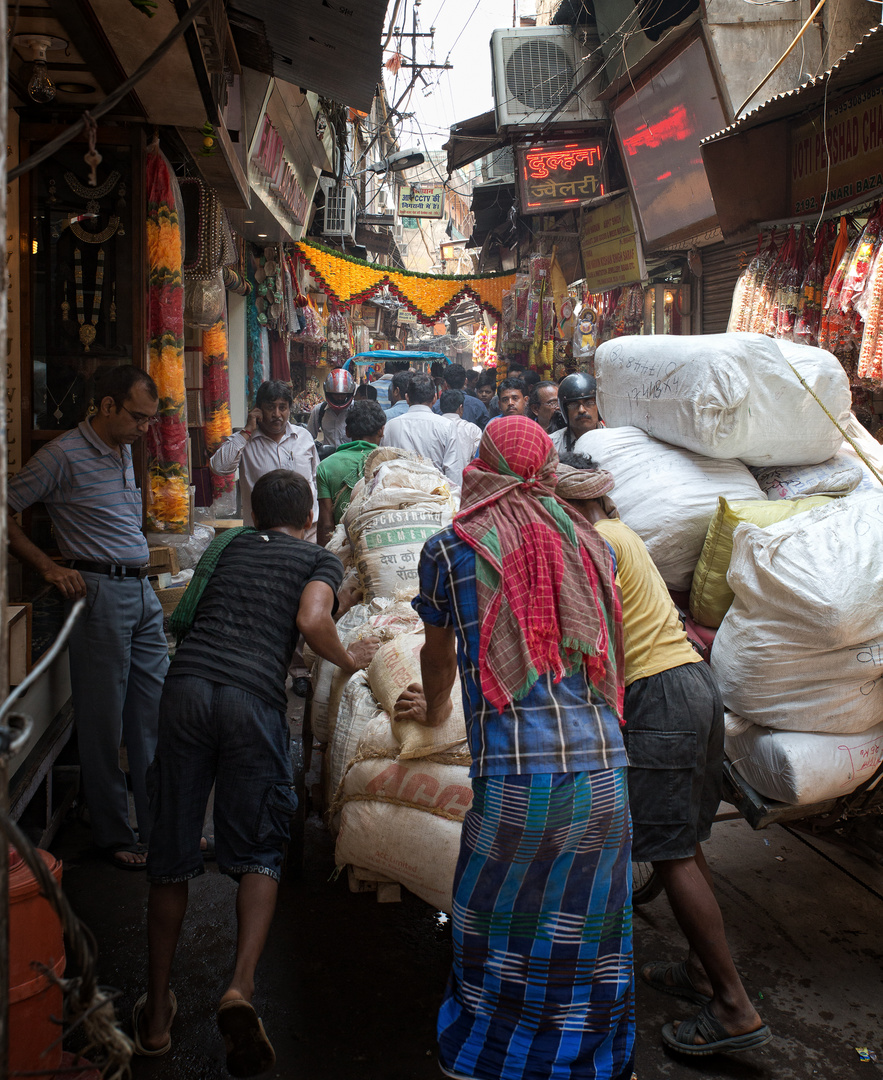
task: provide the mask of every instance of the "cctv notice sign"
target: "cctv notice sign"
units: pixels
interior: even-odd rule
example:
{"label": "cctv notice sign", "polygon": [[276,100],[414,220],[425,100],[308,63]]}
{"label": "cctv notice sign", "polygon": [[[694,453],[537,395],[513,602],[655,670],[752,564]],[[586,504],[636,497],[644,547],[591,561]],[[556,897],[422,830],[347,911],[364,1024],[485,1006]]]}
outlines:
{"label": "cctv notice sign", "polygon": [[583,209],[580,218],[580,244],[587,290],[599,292],[639,281],[646,277],[646,270],[639,238],[635,226],[630,197],[626,195],[597,208]]}
{"label": "cctv notice sign", "polygon": [[440,219],[444,213],[444,197],[445,189],[443,184],[406,184],[398,190],[398,212],[400,217]]}

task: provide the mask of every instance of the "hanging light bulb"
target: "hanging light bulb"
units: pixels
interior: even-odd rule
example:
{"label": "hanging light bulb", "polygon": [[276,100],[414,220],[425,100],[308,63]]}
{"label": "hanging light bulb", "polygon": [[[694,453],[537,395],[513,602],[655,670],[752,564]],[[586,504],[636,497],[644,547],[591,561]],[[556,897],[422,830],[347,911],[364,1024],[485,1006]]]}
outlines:
{"label": "hanging light bulb", "polygon": [[56,88],[49,75],[46,59],[47,48],[63,48],[67,45],[66,41],[44,35],[16,35],[13,42],[23,49],[32,52],[33,68],[27,89],[32,100],[39,104],[48,104],[56,98]]}

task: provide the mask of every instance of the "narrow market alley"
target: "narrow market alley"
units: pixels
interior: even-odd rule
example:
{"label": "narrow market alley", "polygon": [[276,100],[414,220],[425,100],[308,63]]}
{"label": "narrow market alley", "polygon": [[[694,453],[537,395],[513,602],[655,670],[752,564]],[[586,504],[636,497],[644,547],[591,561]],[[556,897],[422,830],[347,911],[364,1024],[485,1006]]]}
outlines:
{"label": "narrow market alley", "polygon": [[[638,1080],[870,1080],[883,1074],[883,947],[878,930],[883,912],[883,867],[874,868],[848,853],[775,827],[756,833],[742,820],[717,823],[707,849],[735,960],[753,1000],[776,1038],[766,1047],[736,1056],[680,1058],[663,1049],[659,1033],[664,1022],[690,1017],[695,1007],[637,984]],[[307,820],[304,869],[300,879],[283,882],[269,943],[258,971],[257,1006],[277,1053],[276,1077],[304,1080],[433,1080],[440,1075],[436,1059],[435,1018],[452,956],[448,919],[403,889],[401,903],[379,904],[374,893],[351,894],[345,873],[335,878],[333,840],[315,812]],[[180,1005],[169,1056],[133,1060],[133,1080],[214,1080],[226,1077],[223,1049],[214,1022],[215,1003],[225,987],[234,946],[234,886],[208,861],[206,874],[194,881],[173,983]],[[94,857],[87,827],[73,819],[62,828],[52,851],[64,860],[64,888],[75,909],[97,936],[101,982],[118,989],[117,1011],[126,1026],[146,978],[146,880],[142,874],[120,872]],[[680,936],[663,895],[635,912],[636,969],[649,961],[683,956]],[[317,783],[320,754],[314,753],[310,780]],[[867,1048],[877,1059],[863,1062],[857,1048]]]}

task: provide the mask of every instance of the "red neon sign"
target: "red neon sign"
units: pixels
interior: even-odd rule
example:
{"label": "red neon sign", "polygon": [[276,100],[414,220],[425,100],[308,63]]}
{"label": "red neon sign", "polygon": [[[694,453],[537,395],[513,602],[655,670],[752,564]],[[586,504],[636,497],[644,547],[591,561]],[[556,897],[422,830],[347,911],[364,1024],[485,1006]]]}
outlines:
{"label": "red neon sign", "polygon": [[539,213],[579,204],[605,192],[603,165],[603,147],[601,139],[589,141],[547,143],[517,148],[518,172],[522,213]]}

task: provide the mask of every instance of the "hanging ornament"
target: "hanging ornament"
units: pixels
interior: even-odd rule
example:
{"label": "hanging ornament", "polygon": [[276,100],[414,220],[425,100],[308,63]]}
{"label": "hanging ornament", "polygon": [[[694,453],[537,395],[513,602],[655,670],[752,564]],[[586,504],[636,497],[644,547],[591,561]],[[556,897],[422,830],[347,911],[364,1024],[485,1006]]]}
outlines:
{"label": "hanging ornament", "polygon": [[79,338],[86,352],[90,352],[90,347],[95,341],[97,334],[97,326],[101,305],[104,275],[104,249],[100,248],[98,254],[91,317],[88,324],[85,320],[83,281],[83,273],[80,248],[76,248],[74,253],[75,263],[75,274],[77,321],[79,325]]}
{"label": "hanging ornament", "polygon": [[223,316],[225,300],[225,292],[222,273],[218,272],[211,280],[186,281],[184,292],[184,324],[194,327],[205,329],[211,328]]}

